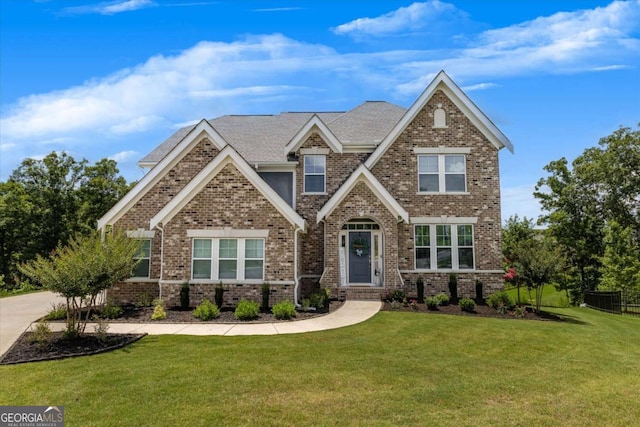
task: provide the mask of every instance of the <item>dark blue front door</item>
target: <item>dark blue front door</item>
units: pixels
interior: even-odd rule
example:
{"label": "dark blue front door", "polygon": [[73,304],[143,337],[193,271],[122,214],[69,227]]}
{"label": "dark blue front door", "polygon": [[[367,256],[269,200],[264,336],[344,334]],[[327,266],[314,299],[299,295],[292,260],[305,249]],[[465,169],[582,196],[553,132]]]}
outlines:
{"label": "dark blue front door", "polygon": [[349,283],[371,283],[371,232],[359,232],[349,232],[349,250],[348,254],[349,259],[348,263],[349,267]]}

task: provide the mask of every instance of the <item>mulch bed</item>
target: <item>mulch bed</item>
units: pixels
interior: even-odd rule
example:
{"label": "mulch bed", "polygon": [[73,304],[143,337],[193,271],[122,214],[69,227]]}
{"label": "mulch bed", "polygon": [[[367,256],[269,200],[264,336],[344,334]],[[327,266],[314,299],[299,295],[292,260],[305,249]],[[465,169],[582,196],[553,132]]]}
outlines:
{"label": "mulch bed", "polygon": [[[87,333],[74,340],[63,339],[62,332],[53,332],[47,346],[41,346],[31,342],[32,332],[24,332],[7,352],[0,357],[0,365],[4,365],[66,358],[71,357],[96,354],[121,348],[138,340],[147,334],[113,334],[109,333],[101,340],[94,334]],[[333,312],[344,304],[339,301],[331,301],[330,306],[320,310],[304,312],[298,312],[295,320],[279,320],[270,312],[261,312],[257,318],[250,321],[237,320],[233,315],[233,309],[222,309],[219,317],[205,322],[192,316],[193,310],[166,309],[167,316],[165,320],[159,321],[151,321],[153,307],[137,308],[133,306],[124,306],[122,316],[116,319],[107,319],[106,323],[265,323],[288,322],[313,318]]]}
{"label": "mulch bed", "polygon": [[0,365],[4,365],[47,360],[52,360],[80,356],[96,354],[121,348],[134,342],[145,336],[147,334],[108,334],[99,340],[96,334],[85,334],[76,339],[71,340],[63,338],[63,332],[52,332],[48,345],[42,346],[36,343],[31,343],[32,332],[24,332],[13,345],[0,359]]}
{"label": "mulch bed", "polygon": [[510,313],[501,314],[496,310],[486,305],[477,305],[474,312],[465,312],[460,309],[459,305],[455,304],[451,304],[444,306],[440,306],[435,310],[429,310],[425,304],[415,304],[415,306],[408,305],[406,306],[401,303],[394,303],[384,302],[381,310],[386,311],[397,311],[436,314],[443,314],[476,317],[487,317],[508,319],[525,320],[562,321],[562,318],[554,314],[542,311],[536,313],[528,306],[524,317],[517,317]]}

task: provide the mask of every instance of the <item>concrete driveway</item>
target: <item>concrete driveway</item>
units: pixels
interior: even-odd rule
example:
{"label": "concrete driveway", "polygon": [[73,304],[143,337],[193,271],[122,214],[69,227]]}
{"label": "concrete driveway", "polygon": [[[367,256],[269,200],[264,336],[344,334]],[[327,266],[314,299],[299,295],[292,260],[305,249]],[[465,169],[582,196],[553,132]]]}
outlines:
{"label": "concrete driveway", "polygon": [[51,292],[39,292],[30,294],[0,298],[0,355],[4,354],[21,334],[28,328],[32,322],[48,313],[51,309],[53,304],[64,303],[64,299]]}

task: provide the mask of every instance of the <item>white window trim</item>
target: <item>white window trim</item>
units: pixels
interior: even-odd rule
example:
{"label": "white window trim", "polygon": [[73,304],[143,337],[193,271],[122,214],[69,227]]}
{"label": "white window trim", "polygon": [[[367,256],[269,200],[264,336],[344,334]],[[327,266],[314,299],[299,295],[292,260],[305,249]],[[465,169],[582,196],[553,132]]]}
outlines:
{"label": "white window trim", "polygon": [[[457,222],[453,223],[431,222],[433,223],[414,223],[413,229],[414,245],[413,244],[414,271],[419,272],[472,272],[476,271],[476,252],[475,229],[474,224]],[[451,247],[452,268],[438,268],[437,261],[437,238],[436,234],[438,225],[447,225],[451,227]],[[472,244],[473,256],[473,268],[459,268],[459,259],[458,232],[457,225],[470,225],[472,228],[473,246]],[[431,267],[427,269],[417,267],[416,227],[420,225],[424,225],[429,226],[430,240],[430,251]]]}
{"label": "white window trim", "polygon": [[153,239],[155,236],[155,230],[147,230],[140,228],[136,230],[127,230],[126,233],[127,237],[131,238],[140,239]]}
{"label": "white window trim", "polygon": [[[425,194],[434,195],[438,194],[447,195],[468,195],[468,184],[467,186],[468,176],[466,166],[467,154],[455,152],[443,154],[437,153],[424,153],[417,155],[418,159],[416,165],[418,194]],[[464,181],[465,187],[463,191],[446,191],[446,183],[445,158],[450,155],[464,156]],[[426,174],[421,174],[419,170],[419,158],[423,156],[433,156],[437,157],[438,163],[438,181],[439,187],[438,191],[420,191],[420,175],[428,175]]]}
{"label": "white window trim", "polygon": [[257,229],[241,229],[223,228],[221,229],[193,229],[187,230],[187,237],[192,238],[261,238],[266,239],[269,234],[269,230]]}
{"label": "white window trim", "polygon": [[[263,283],[265,275],[266,255],[266,237],[248,236],[244,235],[241,237],[231,237],[227,236],[211,237],[203,237],[197,236],[192,238],[191,251],[191,283],[209,283],[213,281],[227,283]],[[247,239],[252,240],[262,240],[263,245],[262,256],[262,279],[245,279],[245,244]],[[236,265],[237,273],[235,278],[229,278],[219,279],[219,260],[232,258],[220,258],[220,239],[230,239],[237,240]],[[211,258],[194,258],[194,248],[196,239],[203,240],[210,240],[211,248]],[[194,278],[194,260],[210,260],[210,278],[206,279],[200,278]],[[249,258],[249,260],[257,260],[261,258]]]}
{"label": "white window trim", "polygon": [[[326,194],[327,176],[327,169],[326,164],[327,156],[324,154],[307,154],[309,155],[304,155],[303,160],[303,194],[310,195],[322,195]],[[306,173],[306,159],[310,157],[319,157],[323,159],[324,163],[324,173],[320,174],[321,173]],[[320,175],[324,177],[324,184],[322,192],[315,192],[307,191],[306,186],[306,175],[313,176],[320,176]]]}

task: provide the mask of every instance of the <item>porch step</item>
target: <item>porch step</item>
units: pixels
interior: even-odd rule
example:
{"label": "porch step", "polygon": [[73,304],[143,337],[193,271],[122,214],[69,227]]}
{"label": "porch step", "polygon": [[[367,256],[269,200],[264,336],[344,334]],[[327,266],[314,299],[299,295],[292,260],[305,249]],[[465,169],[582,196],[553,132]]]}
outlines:
{"label": "porch step", "polygon": [[363,286],[364,287],[352,286],[346,288],[346,300],[375,300],[379,301],[384,291],[384,288]]}

